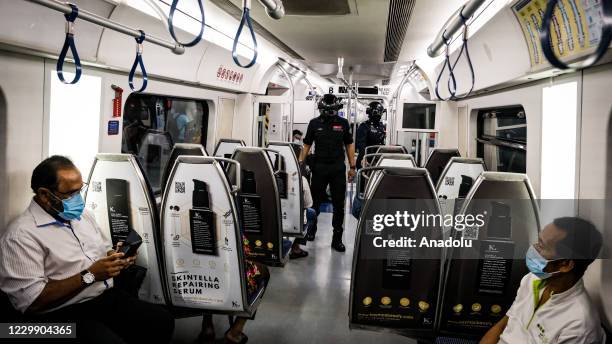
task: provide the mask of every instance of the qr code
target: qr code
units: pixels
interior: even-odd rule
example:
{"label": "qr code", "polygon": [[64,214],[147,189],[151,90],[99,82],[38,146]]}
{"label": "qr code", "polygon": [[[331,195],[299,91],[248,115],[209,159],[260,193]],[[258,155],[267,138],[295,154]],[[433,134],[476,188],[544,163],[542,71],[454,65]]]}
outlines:
{"label": "qr code", "polygon": [[447,186],[454,186],[455,177],[445,177],[444,185],[445,184]]}
{"label": "qr code", "polygon": [[185,193],[185,182],[175,182],[175,193]]}
{"label": "qr code", "polygon": [[102,186],[101,182],[93,182],[92,185],[92,192],[102,192]]}
{"label": "qr code", "polygon": [[477,226],[466,226],[464,230],[463,229],[462,237],[467,240],[478,240],[479,234],[479,227]]}

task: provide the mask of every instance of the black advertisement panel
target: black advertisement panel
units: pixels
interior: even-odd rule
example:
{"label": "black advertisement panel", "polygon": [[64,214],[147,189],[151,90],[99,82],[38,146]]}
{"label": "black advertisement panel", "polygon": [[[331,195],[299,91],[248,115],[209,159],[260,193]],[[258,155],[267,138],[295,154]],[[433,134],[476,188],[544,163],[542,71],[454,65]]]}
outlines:
{"label": "black advertisement panel", "polygon": [[108,216],[111,238],[113,246],[120,241],[125,240],[131,226],[131,222],[129,200],[129,186],[127,181],[123,179],[106,179],[106,192]]}
{"label": "black advertisement panel", "polygon": [[216,228],[214,222],[214,214],[212,211],[203,209],[190,209],[189,214],[192,248],[192,252],[198,254],[217,255],[217,248],[216,244],[217,240],[216,235]]}
{"label": "black advertisement panel", "polygon": [[261,197],[257,195],[249,194],[241,194],[239,198],[240,199],[241,213],[242,223],[244,232],[250,234],[257,234],[261,235],[263,233],[262,226],[262,220]]}

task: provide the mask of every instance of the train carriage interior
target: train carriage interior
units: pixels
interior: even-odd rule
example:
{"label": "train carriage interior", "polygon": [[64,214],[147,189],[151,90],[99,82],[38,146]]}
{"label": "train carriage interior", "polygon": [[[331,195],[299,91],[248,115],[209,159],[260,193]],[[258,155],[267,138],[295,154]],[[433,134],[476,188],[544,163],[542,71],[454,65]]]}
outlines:
{"label": "train carriage interior", "polygon": [[612,145],[612,0],[68,0],[0,0],[0,340],[64,338],[67,342],[152,343],[608,343],[612,342]]}

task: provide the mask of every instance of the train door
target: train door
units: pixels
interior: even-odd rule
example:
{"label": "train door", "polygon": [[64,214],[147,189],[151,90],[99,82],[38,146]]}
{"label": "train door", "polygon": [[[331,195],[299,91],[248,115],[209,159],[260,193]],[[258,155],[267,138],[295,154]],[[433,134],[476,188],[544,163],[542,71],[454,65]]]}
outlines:
{"label": "train door", "polygon": [[258,120],[257,141],[259,147],[266,147],[270,141],[274,141],[287,142],[291,125],[291,103],[288,97],[280,96],[256,96],[254,102],[254,115]]}
{"label": "train door", "polygon": [[234,121],[235,111],[235,99],[219,98],[219,115],[217,116],[216,133],[216,138],[231,138],[233,134]]}

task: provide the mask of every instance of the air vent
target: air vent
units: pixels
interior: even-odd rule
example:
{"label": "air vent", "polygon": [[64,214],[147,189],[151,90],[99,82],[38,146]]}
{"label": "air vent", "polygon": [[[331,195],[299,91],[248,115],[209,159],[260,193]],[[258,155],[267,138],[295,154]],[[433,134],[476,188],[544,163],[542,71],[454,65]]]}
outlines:
{"label": "air vent", "polygon": [[284,0],[283,3],[285,9],[286,15],[307,16],[343,15],[347,15],[351,13],[348,0]]}
{"label": "air vent", "polygon": [[394,62],[398,59],[408,26],[414,6],[416,0],[391,0],[389,8],[384,57],[384,62]]}

